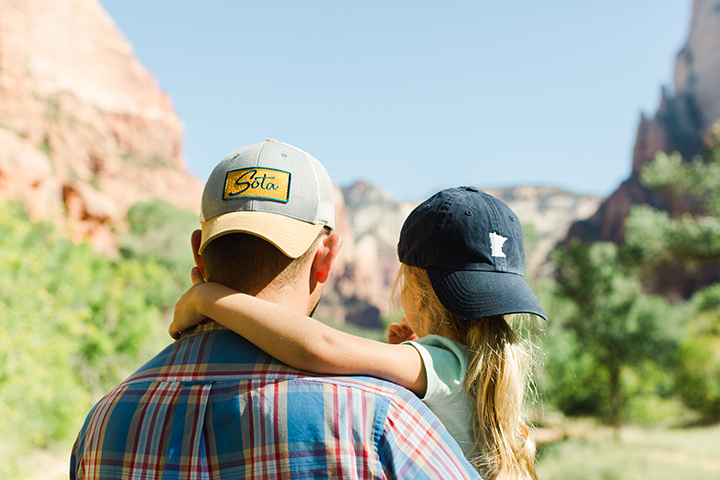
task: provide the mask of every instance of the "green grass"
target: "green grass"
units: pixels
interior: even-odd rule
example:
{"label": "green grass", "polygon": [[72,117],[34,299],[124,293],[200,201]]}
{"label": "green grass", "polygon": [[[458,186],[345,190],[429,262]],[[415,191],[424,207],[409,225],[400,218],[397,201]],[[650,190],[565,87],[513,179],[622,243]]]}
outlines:
{"label": "green grass", "polygon": [[671,479],[716,480],[720,478],[720,425],[688,428],[657,428],[633,426],[622,427],[617,440],[610,428],[598,425],[590,420],[568,422],[563,426],[569,438],[543,447],[538,454],[538,474],[541,479],[564,480],[621,480],[649,479],[658,480]]}

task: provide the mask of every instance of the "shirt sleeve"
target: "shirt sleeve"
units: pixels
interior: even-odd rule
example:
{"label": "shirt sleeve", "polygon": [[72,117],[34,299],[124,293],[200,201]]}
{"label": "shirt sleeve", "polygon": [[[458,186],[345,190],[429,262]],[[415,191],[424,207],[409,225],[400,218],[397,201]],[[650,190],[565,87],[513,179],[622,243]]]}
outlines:
{"label": "shirt sleeve", "polygon": [[426,479],[430,480],[477,479],[481,477],[464,457],[458,445],[435,415],[412,393],[403,389],[398,391],[389,406],[381,441],[379,452],[385,475],[389,479]]}
{"label": "shirt sleeve", "polygon": [[456,395],[463,390],[463,384],[465,376],[467,360],[466,348],[452,340],[436,335],[429,335],[417,341],[404,343],[412,345],[419,352],[425,367],[427,383],[426,392],[422,400],[430,406],[441,406],[455,400]]}

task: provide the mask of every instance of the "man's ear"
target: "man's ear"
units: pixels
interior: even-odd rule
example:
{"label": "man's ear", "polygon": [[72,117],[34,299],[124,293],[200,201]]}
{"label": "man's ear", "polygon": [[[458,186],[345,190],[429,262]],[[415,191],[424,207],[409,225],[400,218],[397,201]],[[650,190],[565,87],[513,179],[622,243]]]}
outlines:
{"label": "man's ear", "polygon": [[342,237],[336,233],[322,237],[316,251],[312,266],[312,271],[315,275],[315,279],[320,283],[325,283],[329,277],[331,268],[340,250],[342,243]]}
{"label": "man's ear", "polygon": [[200,247],[201,243],[202,234],[201,230],[194,230],[191,236],[191,243],[195,264],[200,270],[204,279],[207,279],[204,266],[202,257],[199,252]]}

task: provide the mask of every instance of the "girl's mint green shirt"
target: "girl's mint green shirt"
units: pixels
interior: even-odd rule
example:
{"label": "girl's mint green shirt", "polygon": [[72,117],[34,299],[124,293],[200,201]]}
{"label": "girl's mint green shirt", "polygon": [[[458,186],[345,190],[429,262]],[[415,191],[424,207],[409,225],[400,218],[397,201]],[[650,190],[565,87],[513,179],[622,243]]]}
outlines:
{"label": "girl's mint green shirt", "polygon": [[473,409],[470,401],[464,389],[464,383],[467,365],[467,349],[461,344],[450,339],[437,335],[428,335],[413,342],[405,342],[416,348],[420,354],[425,367],[427,379],[427,389],[422,401],[433,411],[460,446],[464,455],[468,457],[472,452],[474,445],[472,421]]}

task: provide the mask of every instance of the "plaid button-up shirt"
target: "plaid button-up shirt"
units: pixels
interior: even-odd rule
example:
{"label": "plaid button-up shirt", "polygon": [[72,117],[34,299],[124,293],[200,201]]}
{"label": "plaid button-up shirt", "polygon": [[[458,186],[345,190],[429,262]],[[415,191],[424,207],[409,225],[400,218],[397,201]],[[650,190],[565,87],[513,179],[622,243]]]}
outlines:
{"label": "plaid button-up shirt", "polygon": [[169,346],[102,399],[89,414],[73,448],[70,469],[70,479],[188,479],[392,478],[445,480],[478,477],[440,421],[410,392],[394,384],[367,377],[324,377],[295,370],[269,356],[239,336],[211,321],[202,325]]}

